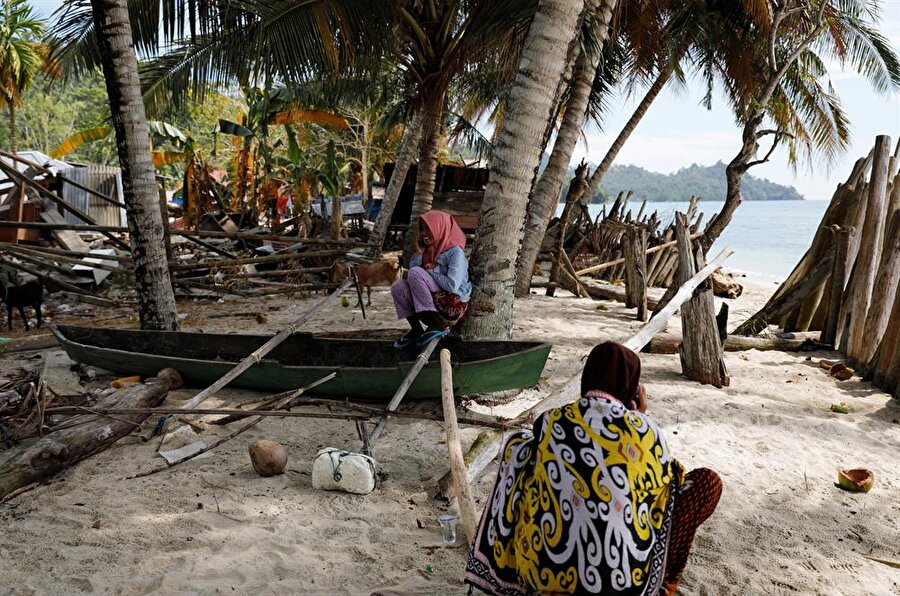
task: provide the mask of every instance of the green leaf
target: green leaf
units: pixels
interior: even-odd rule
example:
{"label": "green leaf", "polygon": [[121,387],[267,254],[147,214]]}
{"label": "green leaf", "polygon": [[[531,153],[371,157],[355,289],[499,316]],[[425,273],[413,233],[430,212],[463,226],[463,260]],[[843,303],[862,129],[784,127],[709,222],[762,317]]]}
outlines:
{"label": "green leaf", "polygon": [[253,131],[244,126],[228,120],[223,119],[219,119],[218,132],[240,137],[253,137],[254,135]]}

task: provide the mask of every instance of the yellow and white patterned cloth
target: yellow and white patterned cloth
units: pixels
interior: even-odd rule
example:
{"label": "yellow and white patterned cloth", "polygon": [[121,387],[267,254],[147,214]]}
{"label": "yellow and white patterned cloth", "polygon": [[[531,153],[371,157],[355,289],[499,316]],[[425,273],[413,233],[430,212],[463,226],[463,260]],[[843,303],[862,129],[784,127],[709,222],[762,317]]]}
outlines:
{"label": "yellow and white patterned cloth", "polygon": [[672,456],[654,420],[648,415],[626,409],[621,402],[602,392],[591,392],[574,403],[542,413],[534,425],[536,433],[523,432],[513,435],[503,447],[501,467],[467,564],[465,581],[491,594],[524,595],[539,591],[580,594],[656,595],[663,580],[671,514],[683,469]]}

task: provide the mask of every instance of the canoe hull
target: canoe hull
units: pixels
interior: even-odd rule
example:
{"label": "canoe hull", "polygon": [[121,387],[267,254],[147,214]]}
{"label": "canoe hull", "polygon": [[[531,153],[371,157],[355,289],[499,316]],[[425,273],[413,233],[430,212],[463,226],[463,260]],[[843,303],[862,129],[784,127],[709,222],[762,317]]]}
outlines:
{"label": "canoe hull", "polygon": [[[361,400],[387,400],[393,395],[414,363],[416,352],[412,351],[392,366],[340,366],[334,363],[319,365],[287,365],[282,362],[264,359],[237,377],[229,386],[269,392],[287,391],[305,386],[335,371],[337,375],[334,379],[315,388],[310,395]],[[129,346],[98,345],[84,338],[74,338],[72,331],[86,329],[59,325],[54,331],[63,347],[72,360],[123,375],[152,376],[165,367],[179,370],[187,386],[202,388],[207,387],[233,369],[240,360],[203,359],[174,353],[142,353]],[[454,391],[457,396],[471,395],[524,388],[537,384],[551,348],[549,344],[533,342],[524,349],[490,358],[467,361],[454,360]],[[440,399],[440,366],[436,357],[421,370],[406,396],[413,399]],[[389,342],[374,340],[357,340],[349,341],[305,336],[311,344],[342,341],[354,354],[360,350],[393,350]],[[204,335],[204,339],[213,342],[226,342],[242,336]],[[117,330],[116,333],[166,333]],[[269,338],[262,336],[251,336],[263,342]],[[451,341],[448,349],[455,352]],[[186,336],[199,334],[179,334]]]}

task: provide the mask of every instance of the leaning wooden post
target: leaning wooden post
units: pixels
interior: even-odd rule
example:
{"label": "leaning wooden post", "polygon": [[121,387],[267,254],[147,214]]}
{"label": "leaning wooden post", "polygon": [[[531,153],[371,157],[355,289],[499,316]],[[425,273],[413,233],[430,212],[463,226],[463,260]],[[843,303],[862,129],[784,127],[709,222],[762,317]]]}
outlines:
{"label": "leaning wooden post", "polygon": [[865,333],[866,341],[862,343],[862,348],[857,357],[858,363],[867,364],[874,355],[887,328],[895,296],[900,285],[900,210],[892,215],[889,226],[872,292],[872,297],[866,318]]}
{"label": "leaning wooden post", "polygon": [[[683,341],[680,353],[683,375],[689,379],[720,387],[729,385],[730,381],[725,367],[722,346],[719,340],[715,316],[711,284],[705,283],[694,293],[692,298],[681,307],[681,316]],[[679,286],[686,283],[696,274],[696,270],[705,266],[702,250],[699,246],[695,256],[692,250],[687,218],[683,213],[676,213],[676,237],[678,241],[679,261],[677,278]]]}
{"label": "leaning wooden post", "polygon": [[876,271],[879,263],[883,245],[886,210],[886,195],[888,164],[890,153],[890,137],[886,135],[879,135],[876,140],[865,220],[860,237],[862,241],[856,263],[857,271],[850,284],[849,305],[850,320],[848,333],[843,342],[848,358],[851,362],[857,362],[864,354],[867,340],[865,332],[866,324],[866,314],[871,304]]}
{"label": "leaning wooden post", "polygon": [[457,501],[464,530],[467,539],[467,543],[471,545],[474,541],[478,520],[476,507],[471,491],[471,487],[467,481],[466,468],[460,440],[453,389],[451,357],[449,350],[443,349],[440,354],[442,398],[450,465],[457,489]]}
{"label": "leaning wooden post", "polygon": [[829,310],[820,338],[821,343],[834,346],[836,342],[838,323],[842,299],[847,277],[848,255],[851,239],[855,232],[855,228],[847,226],[835,231],[835,244],[836,250],[829,288],[830,295],[829,304]]}
{"label": "leaning wooden post", "polygon": [[626,308],[637,308],[637,320],[646,321],[648,317],[647,300],[647,261],[646,257],[647,245],[647,233],[643,227],[635,225],[628,225],[623,236],[624,244],[626,294]]}
{"label": "leaning wooden post", "polygon": [[[414,364],[390,401],[386,409],[389,412],[394,411],[399,405],[420,372],[427,363],[430,357],[440,340],[440,338],[430,341],[418,356]],[[364,450],[368,456],[371,454],[371,449],[374,443],[383,431],[388,419],[389,415],[387,413],[378,420],[375,427],[368,437],[364,446]]]}
{"label": "leaning wooden post", "polygon": [[871,379],[873,383],[889,392],[896,386],[900,389],[900,291],[895,297],[889,324],[875,354],[868,364],[866,378]]}

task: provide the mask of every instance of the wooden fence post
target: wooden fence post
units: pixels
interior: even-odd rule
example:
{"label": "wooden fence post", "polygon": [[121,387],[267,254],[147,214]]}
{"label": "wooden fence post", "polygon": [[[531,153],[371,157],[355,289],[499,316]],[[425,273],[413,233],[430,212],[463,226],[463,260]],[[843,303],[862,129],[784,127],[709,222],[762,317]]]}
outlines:
{"label": "wooden fence post", "polygon": [[[707,282],[695,291],[693,297],[681,307],[682,332],[683,340],[680,354],[683,374],[689,379],[720,387],[730,384],[725,365],[715,317],[714,304],[711,285]],[[679,285],[683,284],[693,277],[697,270],[701,269],[706,265],[702,250],[698,245],[696,255],[692,250],[687,216],[677,212],[675,221],[679,260],[677,279]]]}
{"label": "wooden fence post", "polygon": [[832,270],[831,279],[827,287],[830,293],[829,304],[829,310],[820,338],[821,343],[834,346],[836,342],[838,324],[842,298],[847,278],[848,256],[851,238],[855,233],[855,228],[847,226],[835,231],[835,240],[836,252]]}
{"label": "wooden fence post", "polygon": [[647,260],[646,256],[647,246],[647,233],[643,227],[636,225],[630,225],[625,228],[624,244],[626,295],[626,308],[637,308],[637,319],[643,322],[648,319],[647,296]]}

